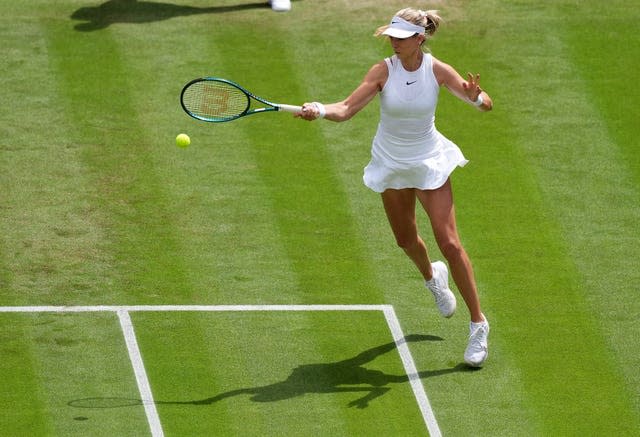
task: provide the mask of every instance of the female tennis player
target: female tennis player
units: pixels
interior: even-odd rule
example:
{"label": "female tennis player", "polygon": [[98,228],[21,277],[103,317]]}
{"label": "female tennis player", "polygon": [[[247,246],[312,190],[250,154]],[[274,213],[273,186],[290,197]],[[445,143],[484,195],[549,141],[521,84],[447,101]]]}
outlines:
{"label": "female tennis player", "polygon": [[455,96],[482,111],[492,110],[492,99],[479,86],[480,76],[469,73],[467,81],[451,67],[422,49],[424,42],[435,33],[441,20],[436,11],[426,11],[406,8],[397,12],[389,24],[379,28],[374,35],[389,37],[394,55],[372,66],[359,86],[343,101],[324,105],[318,102],[305,103],[299,117],[309,121],[321,118],[337,122],[347,121],[369,103],[376,95],[380,95],[380,121],[372,143],[371,160],[364,170],[364,185],[381,194],[382,202],[397,243],[415,264],[433,295],[443,317],[451,317],[456,310],[456,300],[448,284],[448,268],[442,261],[431,262],[425,245],[417,230],[415,208],[417,199],[428,216],[438,245],[450,268],[452,277],[466,304],[471,317],[469,342],[464,354],[464,360],[469,366],[481,367],[488,356],[488,342],[489,324],[482,312],[471,262],[461,243],[457,230],[450,175],[457,166],[462,167],[468,162],[458,147],[437,131],[434,122],[439,89],[444,86]]}

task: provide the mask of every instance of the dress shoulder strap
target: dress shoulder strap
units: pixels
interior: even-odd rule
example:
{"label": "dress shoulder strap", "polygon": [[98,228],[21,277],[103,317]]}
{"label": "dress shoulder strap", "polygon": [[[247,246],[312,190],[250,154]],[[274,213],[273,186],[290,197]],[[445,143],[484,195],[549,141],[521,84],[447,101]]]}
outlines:
{"label": "dress shoulder strap", "polygon": [[392,55],[394,56],[386,58],[384,60],[387,66],[389,73],[390,73],[394,70],[397,65],[399,61],[396,55]]}

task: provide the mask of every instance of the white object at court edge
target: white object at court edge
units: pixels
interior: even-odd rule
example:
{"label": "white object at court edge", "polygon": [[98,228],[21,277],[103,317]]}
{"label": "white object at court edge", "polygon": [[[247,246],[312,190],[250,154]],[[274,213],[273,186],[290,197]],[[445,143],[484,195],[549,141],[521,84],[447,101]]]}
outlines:
{"label": "white object at court edge", "polygon": [[273,11],[279,12],[283,12],[288,11],[291,9],[291,4],[290,0],[271,0],[270,3]]}

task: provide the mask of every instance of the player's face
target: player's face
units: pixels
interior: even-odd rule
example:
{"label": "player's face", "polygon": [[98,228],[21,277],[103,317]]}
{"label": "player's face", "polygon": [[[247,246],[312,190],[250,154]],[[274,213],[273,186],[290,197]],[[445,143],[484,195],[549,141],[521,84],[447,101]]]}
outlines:
{"label": "player's face", "polygon": [[394,51],[394,53],[400,56],[407,55],[415,52],[420,46],[424,38],[421,34],[416,34],[410,37],[402,39],[393,37],[389,37],[391,45]]}

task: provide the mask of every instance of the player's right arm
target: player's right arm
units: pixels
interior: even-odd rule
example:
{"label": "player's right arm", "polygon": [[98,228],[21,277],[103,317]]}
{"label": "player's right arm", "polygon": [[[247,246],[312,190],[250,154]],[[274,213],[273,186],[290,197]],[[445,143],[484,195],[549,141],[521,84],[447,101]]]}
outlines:
{"label": "player's right arm", "polygon": [[[373,66],[369,70],[360,84],[347,98],[339,102],[323,105],[326,112],[324,118],[331,121],[340,122],[348,120],[356,114],[368,104],[382,89],[388,77],[388,69],[385,62],[381,61]],[[317,106],[312,103],[305,103],[299,117],[308,120],[314,120],[320,116]]]}

